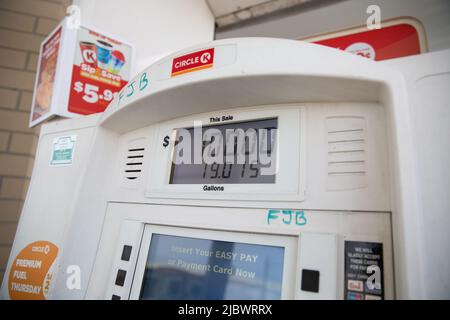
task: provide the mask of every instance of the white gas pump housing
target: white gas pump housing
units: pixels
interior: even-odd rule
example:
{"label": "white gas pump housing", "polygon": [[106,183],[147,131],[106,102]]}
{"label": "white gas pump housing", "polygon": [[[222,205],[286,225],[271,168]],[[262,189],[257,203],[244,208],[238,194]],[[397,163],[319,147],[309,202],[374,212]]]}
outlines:
{"label": "white gas pump housing", "polygon": [[[416,150],[413,98],[421,84],[417,79],[443,74],[448,84],[450,51],[406,58],[402,68],[409,69],[408,62],[420,66],[413,75],[400,71],[402,64],[379,63],[330,48],[296,41],[259,38],[242,38],[216,41],[184,50],[160,60],[137,75],[118,95],[103,114],[45,124],[42,129],[31,182],[2,287],[3,298],[12,298],[12,291],[25,291],[30,287],[13,285],[21,282],[11,271],[20,267],[16,258],[27,245],[36,241],[49,241],[59,249],[48,273],[53,274],[43,295],[49,299],[116,299],[210,297],[254,299],[393,299],[450,297],[450,260],[445,253],[450,251],[448,199],[437,198],[431,223],[423,223],[426,215],[419,167],[424,165]],[[277,173],[273,183],[200,183],[172,183],[173,164],[174,132],[181,128],[193,128],[199,120],[208,126],[233,125],[262,119],[276,119],[278,132]],[[173,64],[181,57],[194,57],[197,52],[210,52],[208,63],[176,73]],[[52,164],[59,139],[72,138],[70,161]],[[426,245],[440,241],[440,251],[424,252]],[[80,271],[79,287],[70,287],[74,270]],[[435,187],[449,186],[448,174]],[[371,289],[367,279],[373,275],[378,285]],[[445,265],[435,266],[424,259],[435,259]],[[449,105],[443,92],[437,103]],[[430,234],[433,223],[439,225],[431,240]],[[441,141],[441,148],[448,147],[448,141]],[[445,123],[445,118],[428,120]],[[441,156],[449,159],[448,148]]]}

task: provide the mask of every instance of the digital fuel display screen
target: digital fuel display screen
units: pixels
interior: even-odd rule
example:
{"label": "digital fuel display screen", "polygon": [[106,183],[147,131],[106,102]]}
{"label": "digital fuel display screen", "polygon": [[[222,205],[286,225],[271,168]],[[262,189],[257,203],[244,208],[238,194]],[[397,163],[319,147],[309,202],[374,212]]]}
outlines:
{"label": "digital fuel display screen", "polygon": [[262,184],[275,183],[276,175],[276,138],[278,118],[256,120],[216,125],[209,125],[204,127],[179,129],[177,131],[171,167],[170,184]]}

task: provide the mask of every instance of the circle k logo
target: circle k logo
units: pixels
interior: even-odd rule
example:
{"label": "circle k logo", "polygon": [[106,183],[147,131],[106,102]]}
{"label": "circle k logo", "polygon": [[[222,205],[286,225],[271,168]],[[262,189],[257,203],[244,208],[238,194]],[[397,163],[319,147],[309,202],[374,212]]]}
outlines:
{"label": "circle k logo", "polygon": [[201,63],[205,64],[210,62],[212,57],[210,52],[206,52],[202,54],[200,58]]}
{"label": "circle k logo", "polygon": [[358,42],[350,45],[345,49],[345,51],[370,59],[375,60],[376,55],[376,51],[375,50],[370,44],[362,42]]}
{"label": "circle k logo", "polygon": [[95,63],[97,60],[96,52],[94,50],[86,49],[82,51],[83,60],[87,63]]}

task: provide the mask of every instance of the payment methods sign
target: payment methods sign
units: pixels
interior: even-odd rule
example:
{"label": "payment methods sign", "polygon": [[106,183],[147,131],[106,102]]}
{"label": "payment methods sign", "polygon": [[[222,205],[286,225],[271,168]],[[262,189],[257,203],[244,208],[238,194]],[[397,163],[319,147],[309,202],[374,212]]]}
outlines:
{"label": "payment methods sign", "polygon": [[172,77],[187,73],[201,70],[213,67],[214,59],[214,48],[211,48],[199,51],[198,51],[181,56],[173,59],[172,70],[171,75]]}

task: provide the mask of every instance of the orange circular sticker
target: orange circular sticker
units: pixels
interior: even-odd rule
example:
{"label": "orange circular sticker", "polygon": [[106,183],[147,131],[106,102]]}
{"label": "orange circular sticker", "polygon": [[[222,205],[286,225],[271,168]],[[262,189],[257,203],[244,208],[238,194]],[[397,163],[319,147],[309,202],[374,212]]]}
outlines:
{"label": "orange circular sticker", "polygon": [[45,300],[47,295],[52,278],[51,268],[57,256],[58,251],[58,247],[52,243],[47,241],[37,241],[28,245],[18,253],[11,267],[9,275],[9,293],[10,299],[27,300]]}

